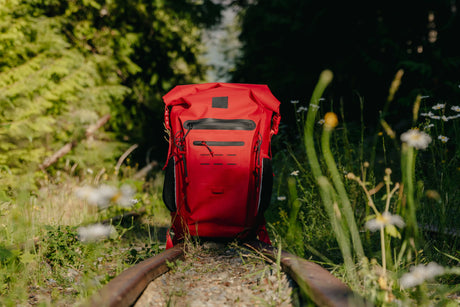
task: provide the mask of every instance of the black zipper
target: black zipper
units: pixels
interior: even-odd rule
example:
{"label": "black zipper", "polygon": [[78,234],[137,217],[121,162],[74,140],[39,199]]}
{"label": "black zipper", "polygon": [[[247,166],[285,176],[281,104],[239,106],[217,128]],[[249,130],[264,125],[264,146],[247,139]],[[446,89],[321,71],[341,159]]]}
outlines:
{"label": "black zipper", "polygon": [[246,119],[225,119],[205,118],[195,120],[189,120],[184,123],[184,129],[213,130],[247,130],[251,131],[256,129],[256,124],[254,121]]}
{"label": "black zipper", "polygon": [[242,141],[193,141],[193,145],[196,146],[239,146],[244,146],[246,142]]}

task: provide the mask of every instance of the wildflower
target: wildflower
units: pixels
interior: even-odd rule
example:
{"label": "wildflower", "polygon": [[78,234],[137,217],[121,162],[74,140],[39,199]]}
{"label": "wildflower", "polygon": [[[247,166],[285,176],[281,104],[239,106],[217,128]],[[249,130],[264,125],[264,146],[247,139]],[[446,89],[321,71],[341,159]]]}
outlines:
{"label": "wildflower", "polygon": [[430,117],[435,115],[430,111],[427,113],[422,113],[420,114],[421,116]]}
{"label": "wildflower", "polygon": [[441,197],[439,193],[435,190],[427,190],[425,194],[426,196],[427,197],[431,199],[435,200],[439,202],[441,201]]}
{"label": "wildflower", "polygon": [[299,100],[291,100],[292,105],[293,104],[295,104],[299,103]]}
{"label": "wildflower", "polygon": [[[310,106],[311,107],[315,109],[319,109],[321,107],[319,105],[311,103]],[[321,97],[320,101],[322,99]]]}
{"label": "wildflower", "polygon": [[442,117],[441,115],[441,119],[446,122],[449,121],[449,117],[448,119],[447,116],[443,115]]}
{"label": "wildflower", "polygon": [[99,209],[104,209],[108,208],[111,203],[117,204],[123,207],[130,207],[134,204],[133,201],[133,197],[135,193],[134,189],[127,185],[123,185],[120,189],[107,185],[102,185],[98,188],[86,186],[79,188],[75,191],[75,195],[79,198],[86,200],[90,204],[98,206]]}
{"label": "wildflower", "polygon": [[351,173],[347,173],[345,177],[348,179],[353,180],[355,180],[357,178],[354,173],[350,172]]}
{"label": "wildflower", "polygon": [[94,224],[89,226],[83,227],[79,227],[77,231],[78,233],[79,240],[83,242],[92,242],[108,238],[115,235],[117,233],[113,225]]}
{"label": "wildflower", "polygon": [[399,282],[402,288],[410,288],[422,284],[425,280],[429,280],[434,278],[444,273],[444,268],[435,262],[431,262],[426,266],[422,264],[415,266],[411,266],[410,272],[406,273],[401,277]]}
{"label": "wildflower", "polygon": [[320,119],[317,123],[320,125],[322,125],[326,122],[325,121],[324,119]]}
{"label": "wildflower", "polygon": [[417,129],[410,129],[410,130],[402,134],[401,135],[401,140],[406,143],[410,146],[415,148],[418,149],[426,149],[430,143],[431,141],[431,137],[427,134],[424,132],[422,132]]}
{"label": "wildflower", "polygon": [[338,119],[336,114],[332,112],[327,112],[325,115],[324,119],[325,121],[325,125],[330,128],[335,128],[338,124]]}
{"label": "wildflower", "polygon": [[452,110],[456,112],[460,112],[460,107],[458,106],[452,106],[451,109]]}
{"label": "wildflower", "polygon": [[435,124],[429,124],[423,127],[425,128],[423,129],[427,130],[435,126],[433,125]]}
{"label": "wildflower", "polygon": [[117,192],[117,188],[107,185],[101,185],[98,189],[94,189],[93,191],[94,192],[89,195],[88,199],[87,199],[89,203],[96,205],[101,209],[106,209],[109,205],[111,200],[116,196]]}
{"label": "wildflower", "polygon": [[433,115],[429,117],[432,119],[438,120],[442,118],[439,116],[438,116]]}
{"label": "wildflower", "polygon": [[384,212],[383,214],[379,215],[377,215],[375,219],[372,219],[366,222],[365,225],[366,228],[371,231],[376,231],[388,225],[393,225],[397,226],[401,228],[405,226],[405,224],[401,216],[397,215],[392,215],[392,214],[388,212]]}
{"label": "wildflower", "polygon": [[445,104],[443,104],[439,103],[435,105],[431,108],[434,110],[438,110],[443,109],[445,108]]}
{"label": "wildflower", "polygon": [[308,108],[303,106],[302,106],[297,109],[297,113],[304,112],[304,111],[308,111]]}
{"label": "wildflower", "polygon": [[110,200],[116,203],[121,206],[126,208],[130,207],[137,202],[137,201],[133,199],[134,195],[135,195],[135,191],[131,186],[124,184]]}
{"label": "wildflower", "polygon": [[278,201],[282,201],[286,200],[286,196],[278,196],[277,199]]}
{"label": "wildflower", "polygon": [[438,138],[442,143],[447,143],[449,139],[447,136],[439,135]]}
{"label": "wildflower", "polygon": [[299,174],[299,170],[296,170],[292,172],[289,174],[292,176],[298,176]]}

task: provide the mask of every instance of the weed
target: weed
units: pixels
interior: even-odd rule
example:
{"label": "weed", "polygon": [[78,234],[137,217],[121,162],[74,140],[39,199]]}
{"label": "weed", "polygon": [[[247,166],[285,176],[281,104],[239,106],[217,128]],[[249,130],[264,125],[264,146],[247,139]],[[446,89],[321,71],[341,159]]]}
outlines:
{"label": "weed", "polygon": [[[364,151],[364,130],[360,135],[359,163],[350,161],[349,149],[353,149],[352,141],[343,131],[341,140],[337,140],[336,128],[339,123],[336,115],[330,112],[318,121],[319,108],[322,94],[332,79],[332,73],[326,70],[321,75],[310,101],[306,118],[302,117],[299,122],[303,123],[303,142],[296,146],[288,146],[292,159],[291,163],[284,161],[281,169],[292,172],[279,181],[287,184],[278,187],[278,196],[283,189],[289,191],[288,207],[282,206],[279,211],[279,222],[271,225],[275,232],[281,232],[288,248],[303,256],[310,254],[335,263],[335,272],[353,288],[378,305],[397,304],[428,304],[437,300],[441,294],[454,293],[459,289],[440,282],[446,275],[453,276],[457,274],[458,258],[450,255],[444,257],[444,266],[433,264],[429,268],[441,268],[409,289],[404,289],[405,281],[413,276],[421,276],[425,269],[423,264],[442,257],[431,248],[425,242],[426,234],[420,229],[420,222],[440,225],[438,229],[445,229],[447,225],[456,229],[454,218],[459,213],[441,195],[452,195],[457,202],[460,196],[452,190],[459,170],[449,169],[444,161],[453,160],[455,165],[458,150],[446,150],[446,145],[452,135],[446,132],[446,123],[457,118],[457,114],[452,115],[428,113],[424,116],[439,122],[418,124],[419,111],[425,109],[423,97],[417,96],[414,103],[412,118],[413,128],[400,135],[402,143],[398,142],[397,133],[384,118],[386,112],[390,107],[403,76],[403,71],[398,71],[392,84],[380,122],[382,129],[373,139],[374,145],[369,147],[371,152]],[[317,239],[325,235],[321,227],[309,228],[308,223],[316,224],[315,215],[310,214],[310,205],[315,211],[325,211],[336,244],[321,248],[321,254],[317,248],[307,248],[311,245],[323,246]],[[374,169],[378,149],[376,145],[379,138],[382,142],[384,170],[382,177],[377,175],[380,171]],[[429,135],[427,129],[435,129],[439,125],[442,132],[437,138]],[[432,107],[436,111],[445,113],[447,104],[439,104]],[[458,254],[458,242],[447,249]],[[337,246],[340,251],[341,259],[326,256],[336,254]],[[433,164],[425,162],[431,152]],[[431,202],[430,207],[436,206],[434,212],[424,205]],[[371,158],[371,164],[363,160],[368,154]],[[446,240],[445,232],[441,231],[441,239]],[[339,143],[348,144],[344,151]],[[456,113],[458,108],[453,106],[450,110]],[[442,167],[432,168],[441,161]],[[424,193],[425,186],[433,187]],[[321,132],[317,128],[319,122],[322,126]],[[305,233],[303,229],[309,229],[311,233]],[[299,149],[305,150],[305,157]],[[401,181],[394,181],[400,175]],[[398,164],[396,153],[400,156]],[[334,143],[330,143],[334,135]]]}

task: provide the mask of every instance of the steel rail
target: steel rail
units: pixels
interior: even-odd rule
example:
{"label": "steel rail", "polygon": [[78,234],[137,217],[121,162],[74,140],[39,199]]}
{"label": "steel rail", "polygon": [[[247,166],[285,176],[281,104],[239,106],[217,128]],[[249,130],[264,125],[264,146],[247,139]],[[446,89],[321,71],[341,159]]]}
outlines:
{"label": "steel rail", "polygon": [[272,246],[260,241],[252,241],[245,244],[249,247],[261,253],[275,263],[279,259],[282,271],[289,275],[297,284],[303,293],[318,306],[338,307],[373,306],[370,303],[365,301],[362,297],[355,293],[344,283],[339,279],[331,274],[329,271],[317,264],[289,253],[283,250],[278,255],[278,250]]}
{"label": "steel rail", "polygon": [[[291,254],[282,250],[279,258],[282,270],[292,278],[297,284],[302,292],[312,301],[318,306],[338,307],[373,306],[356,294],[344,283],[334,276],[328,271],[319,265]],[[185,257],[184,248],[182,244],[169,249],[130,268],[124,271],[113,279],[91,298],[86,307],[124,307],[133,305],[143,292],[150,282],[169,270],[168,262],[174,262]],[[245,246],[260,253],[272,261],[276,262],[279,255],[277,249],[265,243],[258,241],[252,241],[245,244]]]}
{"label": "steel rail", "polygon": [[184,248],[183,244],[179,244],[167,250],[166,250],[155,256],[145,260],[127,269],[113,279],[108,283],[96,294],[95,294],[85,306],[92,307],[124,307],[133,305],[138,298],[143,292],[150,282],[170,270],[168,264],[184,258]]}

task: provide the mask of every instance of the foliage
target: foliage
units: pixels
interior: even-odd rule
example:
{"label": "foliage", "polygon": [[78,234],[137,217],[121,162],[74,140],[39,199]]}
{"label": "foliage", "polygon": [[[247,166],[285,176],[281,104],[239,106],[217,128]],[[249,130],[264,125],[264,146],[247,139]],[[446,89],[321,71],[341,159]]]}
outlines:
{"label": "foliage", "polygon": [[[458,200],[458,194],[453,190],[459,170],[444,166],[434,172],[432,164],[443,157],[456,163],[456,150],[458,135],[452,132],[447,133],[455,139],[448,152],[443,147],[452,140],[436,133],[443,125],[456,125],[457,113],[448,112],[447,104],[426,105],[420,95],[415,101],[412,116],[414,128],[398,136],[403,143],[398,142],[395,131],[382,119],[382,132],[383,156],[382,163],[372,164],[363,160],[379,149],[374,146],[357,145],[367,150],[357,150],[347,143],[350,139],[341,134],[347,134],[345,123],[337,127],[337,116],[332,111],[318,117],[319,110],[325,106],[322,94],[331,78],[325,78],[326,73],[322,73],[311,99],[306,118],[302,113],[307,107],[297,106],[300,126],[306,129],[298,131],[303,138],[291,151],[291,161],[286,159],[280,164],[287,170],[279,180],[286,183],[279,190],[289,191],[289,206],[281,206],[279,219],[272,227],[286,242],[287,248],[302,256],[317,259],[336,268],[336,273],[347,281],[352,288],[377,305],[406,304],[426,305],[459,289],[453,286],[458,278],[458,241],[456,233],[458,227],[455,218],[460,212],[449,203]],[[309,224],[317,224],[318,214],[312,214],[313,210],[326,212],[330,231],[327,235],[321,227],[311,228]],[[386,155],[393,144],[401,160],[391,161]],[[350,150],[362,153],[357,157],[345,154]],[[401,82],[393,82],[394,86],[389,92],[396,92]],[[379,177],[381,173],[373,167],[384,167],[383,180]],[[441,304],[455,304],[452,300],[446,299]],[[450,106],[450,111],[460,110],[457,106]],[[331,236],[336,242],[327,246]],[[437,191],[444,191],[445,201]],[[388,95],[389,104],[394,95]],[[401,73],[394,78],[400,81]],[[436,209],[433,208],[432,202],[436,202]],[[444,184],[439,186],[441,177]],[[436,111],[447,115],[438,115]],[[340,251],[338,259],[337,247]],[[436,246],[442,246],[442,251]]]}
{"label": "foliage", "polygon": [[49,226],[47,226],[40,245],[44,245],[43,258],[52,266],[61,266],[65,264],[72,266],[82,261],[82,260],[86,255],[82,253],[82,243],[78,240],[78,236],[76,227],[64,226],[59,226],[56,228]]}
{"label": "foliage", "polygon": [[[318,75],[324,69],[331,69],[337,77],[324,96],[331,99],[336,106],[343,102],[348,121],[359,121],[360,100],[356,93],[365,98],[364,103],[365,112],[371,116],[365,118],[366,126],[376,127],[375,120],[385,101],[389,81],[396,70],[403,68],[410,79],[400,89],[396,98],[399,108],[387,110],[394,118],[394,123],[404,119],[400,111],[409,109],[417,94],[433,96],[438,99],[456,101],[460,94],[458,72],[460,61],[458,48],[450,45],[459,30],[458,3],[449,0],[435,1],[406,1],[403,7],[399,1],[388,1],[377,3],[366,1],[328,1],[265,0],[261,1],[238,1],[245,8],[241,32],[242,51],[233,80],[237,82],[263,82],[269,84],[276,97],[287,102],[293,99],[309,99],[305,95],[312,92]],[[293,123],[292,109],[288,103],[282,105],[282,114]]]}
{"label": "foliage", "polygon": [[[121,144],[114,141],[143,141],[159,143],[162,128],[159,123],[152,130],[152,122],[161,123],[156,116],[160,116],[161,95],[178,83],[200,81],[206,69],[197,61],[200,50],[200,26],[212,25],[220,15],[220,6],[207,1],[202,5],[187,1],[104,1],[72,1],[52,0],[46,1],[28,0],[24,1],[2,1],[0,8],[0,136],[0,166],[2,186],[13,187],[20,183],[14,178],[26,174],[28,178],[43,160],[67,144],[72,144],[75,155],[68,156],[71,164],[78,163],[81,168],[92,167],[101,163],[112,163],[121,152]],[[112,116],[106,129],[100,129],[92,138],[85,135],[88,128],[107,113]],[[86,159],[93,154],[94,159]]]}
{"label": "foliage", "polygon": [[[0,305],[12,306],[28,304],[39,304],[48,306],[65,305],[73,305],[83,302],[99,288],[128,267],[161,251],[161,245],[165,238],[164,232],[161,227],[170,218],[163,203],[158,198],[158,193],[161,188],[161,180],[151,180],[143,181],[126,176],[134,172],[127,167],[122,167],[123,178],[93,175],[75,177],[68,173],[61,173],[41,184],[41,188],[30,193],[20,192],[17,197],[0,203]],[[138,201],[129,208],[121,207],[127,203],[121,202],[119,193],[112,195],[110,206],[98,210],[97,205],[82,198],[78,191],[96,183],[113,187],[113,191],[118,192],[127,185],[132,186],[132,191],[123,190],[127,197],[133,197]],[[88,229],[95,223],[114,230],[107,234],[83,232],[82,229]],[[122,215],[131,210],[137,213],[137,219]],[[148,213],[142,217],[143,211]],[[101,191],[94,189],[97,194]]]}

